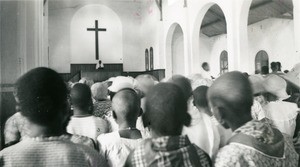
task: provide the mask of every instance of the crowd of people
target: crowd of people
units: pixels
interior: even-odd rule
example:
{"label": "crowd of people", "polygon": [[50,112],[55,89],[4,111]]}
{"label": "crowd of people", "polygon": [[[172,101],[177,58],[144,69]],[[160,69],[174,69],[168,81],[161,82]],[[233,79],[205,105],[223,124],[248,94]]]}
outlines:
{"label": "crowd of people", "polygon": [[281,71],[281,65],[271,63],[271,68],[273,72],[269,74],[264,68],[256,74],[250,76],[238,71],[228,72],[215,79],[209,73],[209,66],[207,62],[202,68],[207,72],[187,76],[175,75],[160,82],[150,75],[144,74],[135,78],[120,76],[101,82],[94,82],[85,78],[77,83],[65,83],[57,72],[51,69],[42,67],[36,68],[28,72],[19,78],[15,85],[14,95],[16,102],[16,113],[6,121],[4,133],[6,148],[0,151],[0,166],[110,166],[114,167],[125,166],[182,166],[209,167],[254,166],[261,167],[274,166],[295,167],[299,165],[300,142],[300,121],[299,110],[300,102],[299,87],[300,63],[284,75]]}

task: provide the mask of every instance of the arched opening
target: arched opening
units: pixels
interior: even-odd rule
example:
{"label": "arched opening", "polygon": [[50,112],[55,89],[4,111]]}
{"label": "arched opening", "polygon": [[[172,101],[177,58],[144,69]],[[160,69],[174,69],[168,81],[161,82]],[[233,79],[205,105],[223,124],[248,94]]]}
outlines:
{"label": "arched opening", "polygon": [[149,71],[149,52],[147,48],[145,51],[145,70],[148,71]]}
{"label": "arched opening", "polygon": [[184,38],[183,31],[180,25],[176,23],[175,23],[170,26],[166,39],[166,76],[168,77],[175,74],[180,74],[184,75],[185,74],[184,55]]}
{"label": "arched opening", "polygon": [[255,73],[261,73],[263,68],[265,69],[263,70],[269,69],[269,60],[267,52],[263,50],[259,51],[256,55],[255,60]]}
{"label": "arched opening", "polygon": [[296,62],[299,62],[299,58],[296,53],[295,43],[294,26],[293,0],[271,0],[273,1],[252,0],[251,6],[249,11],[248,24],[248,41],[249,60],[256,64],[253,64],[249,67],[251,71],[256,73],[261,72],[263,66],[269,66],[269,62],[272,61],[281,62],[283,69],[281,70],[289,70],[293,67]]}
{"label": "arched opening", "polygon": [[227,25],[224,13],[218,4],[210,3],[201,10],[197,19],[201,19],[201,15],[203,15],[203,18],[196,28],[198,32],[195,34],[198,35],[198,41],[195,41],[198,46],[194,46],[197,50],[194,50],[193,63],[193,70],[194,68],[196,73],[202,70],[201,65],[204,62],[209,62],[211,69],[211,75],[216,77],[220,72],[220,66],[218,65],[219,55],[223,50],[227,50]]}
{"label": "arched opening", "polygon": [[153,70],[154,68],[153,62],[154,62],[153,48],[154,47],[150,47],[150,70]]}
{"label": "arched opening", "polygon": [[220,75],[224,74],[224,73],[228,72],[228,52],[224,50],[224,51],[221,52],[220,59]]}

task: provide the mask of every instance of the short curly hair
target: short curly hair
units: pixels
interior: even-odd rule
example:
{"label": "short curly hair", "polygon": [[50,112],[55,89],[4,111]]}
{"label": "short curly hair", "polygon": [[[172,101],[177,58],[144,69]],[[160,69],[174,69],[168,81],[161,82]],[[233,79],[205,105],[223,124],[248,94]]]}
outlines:
{"label": "short curly hair", "polygon": [[63,120],[59,120],[62,116],[66,116],[68,113],[67,107],[68,107],[67,99],[68,91],[66,85],[63,80],[58,73],[51,69],[43,67],[39,67],[31,70],[19,78],[15,84],[15,90],[14,94],[17,102],[17,106],[20,107],[21,114],[26,117],[32,122],[41,125],[45,126],[49,126],[60,123],[58,122]]}

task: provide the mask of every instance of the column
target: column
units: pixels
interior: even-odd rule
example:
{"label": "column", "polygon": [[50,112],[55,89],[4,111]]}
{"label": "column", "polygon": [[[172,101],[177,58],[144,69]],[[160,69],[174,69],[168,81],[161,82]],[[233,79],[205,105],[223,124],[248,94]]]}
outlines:
{"label": "column", "polygon": [[252,60],[249,59],[248,50],[248,36],[247,31],[248,15],[251,2],[250,0],[232,0],[230,5],[226,11],[225,10],[225,15],[227,23],[227,35],[228,55],[229,67],[229,71],[238,70],[243,72],[254,73],[251,71],[249,71],[249,67],[253,64]]}

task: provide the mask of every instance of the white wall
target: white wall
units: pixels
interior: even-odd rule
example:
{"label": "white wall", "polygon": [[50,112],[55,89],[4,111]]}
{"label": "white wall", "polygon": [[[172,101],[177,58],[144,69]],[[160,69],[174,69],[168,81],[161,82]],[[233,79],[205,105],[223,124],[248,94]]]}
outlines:
{"label": "white wall", "polygon": [[78,10],[74,16],[71,22],[70,32],[71,34],[71,64],[83,64],[96,63],[95,52],[95,31],[87,31],[87,28],[95,28],[95,20],[98,20],[98,28],[106,28],[106,31],[99,31],[98,33],[99,60],[102,60],[102,63],[122,63],[123,55],[122,25],[120,20],[117,14],[109,8],[103,5],[87,5]]}
{"label": "white wall", "polygon": [[[113,1],[99,1],[99,3],[87,4],[94,6],[104,5],[111,10],[114,11],[119,18],[121,22],[121,37],[115,33],[113,35],[108,32],[99,32],[99,41],[101,46],[106,48],[99,48],[100,55],[101,57],[101,51],[103,55],[115,55],[113,56],[103,56],[103,63],[119,63],[123,62],[123,67],[125,71],[145,71],[144,58],[144,48],[141,47],[142,44],[141,39],[140,30],[143,19],[141,8],[143,2]],[[73,27],[71,25],[72,19],[78,10],[86,5],[75,6],[77,7],[59,8],[49,8],[49,45],[50,51],[49,60],[50,58],[49,66],[61,73],[66,73],[70,72],[70,64],[73,62],[72,57],[72,49],[77,48],[77,43],[73,48],[71,45],[71,31]],[[99,19],[99,26],[112,30],[119,30],[120,26],[110,27],[114,24],[109,21],[105,23],[105,16],[101,15]],[[88,59],[82,58],[77,59],[79,55],[74,59],[74,63],[86,63],[91,62],[94,56],[88,56]],[[87,41],[85,46],[92,47],[84,52],[89,55],[94,55],[95,49],[94,50],[95,44],[91,41],[89,45]],[[85,27],[85,29],[94,25],[94,21],[90,20],[90,25]],[[91,32],[85,32],[90,34],[92,39],[95,35]],[[105,12],[104,15],[111,13],[112,12]],[[114,44],[108,43],[114,40]],[[92,19],[93,16],[86,16]],[[112,35],[116,38],[111,39]],[[105,42],[108,42],[106,46]],[[120,25],[118,22],[117,25]]]}
{"label": "white wall", "polygon": [[174,31],[171,47],[172,49],[172,74],[179,74],[184,75],[185,73],[184,55],[184,38],[182,30],[179,25],[177,25]]}
{"label": "white wall", "polygon": [[1,55],[1,72],[1,84],[11,84],[15,82],[18,77],[29,70],[38,66],[47,66],[46,57],[48,56],[43,54],[43,48],[44,50],[43,41],[43,5],[41,1],[22,1],[0,1],[1,5],[1,14],[0,18],[1,24],[0,23],[1,43],[0,49]]}
{"label": "white wall", "polygon": [[[250,70],[245,72],[248,72],[249,74],[253,74],[255,70],[255,57],[257,53],[261,50],[265,50],[268,54],[270,63],[273,61],[280,61],[282,64],[282,70],[291,69],[296,63],[300,61],[295,52],[294,35],[294,29],[293,20],[284,19],[280,19],[270,18],[257,23],[248,26],[248,54],[243,55],[241,56],[249,55],[249,62],[244,62],[249,64]],[[219,65],[220,60],[219,59],[220,55],[223,50],[227,50],[227,34],[211,38],[214,42],[213,41],[213,45],[210,56],[211,57],[210,62],[213,75],[218,74],[220,70]]]}

